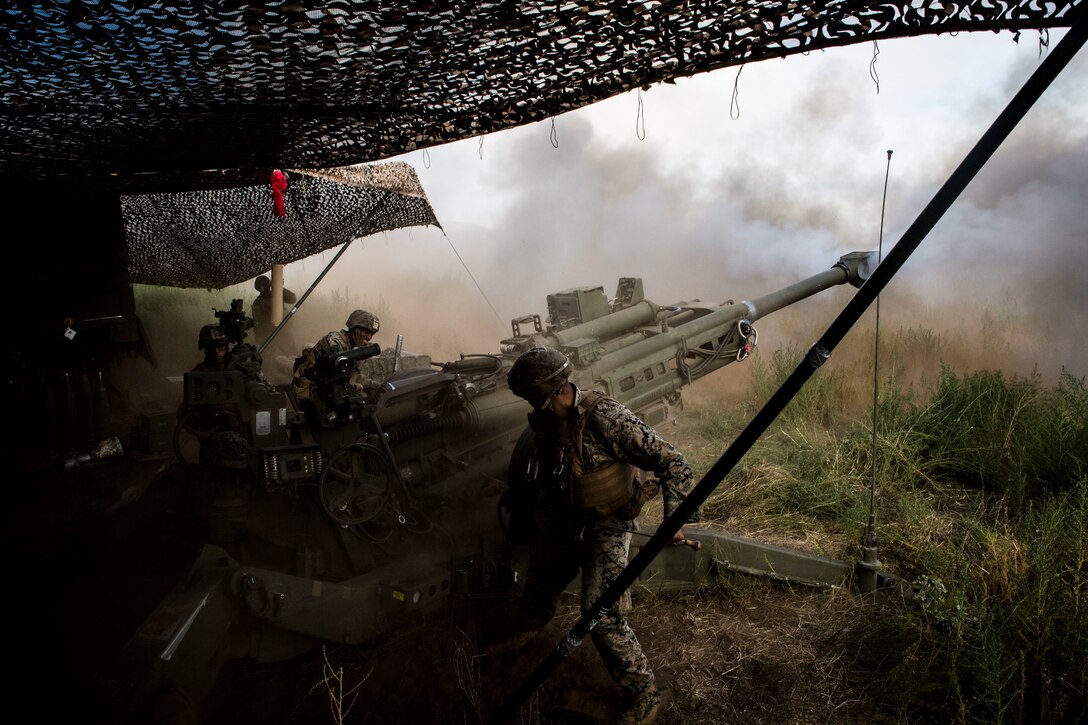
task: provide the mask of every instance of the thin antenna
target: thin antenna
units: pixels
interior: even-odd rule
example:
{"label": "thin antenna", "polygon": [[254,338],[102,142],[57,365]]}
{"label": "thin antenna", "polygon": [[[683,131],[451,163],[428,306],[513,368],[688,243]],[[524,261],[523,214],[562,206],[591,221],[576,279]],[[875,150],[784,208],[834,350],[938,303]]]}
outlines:
{"label": "thin antenna", "polygon": [[[875,492],[877,480],[878,464],[879,384],[880,298],[879,293],[874,300],[875,312],[874,336],[873,376],[872,434],[871,451],[872,460],[868,522],[862,548],[864,553],[858,567],[869,576],[859,578],[861,591],[873,591],[876,587],[876,573],[879,569],[880,563],[877,558],[878,540],[875,527]],[[878,242],[878,266],[882,258],[882,246],[887,192],[891,158],[894,150],[888,149]]]}

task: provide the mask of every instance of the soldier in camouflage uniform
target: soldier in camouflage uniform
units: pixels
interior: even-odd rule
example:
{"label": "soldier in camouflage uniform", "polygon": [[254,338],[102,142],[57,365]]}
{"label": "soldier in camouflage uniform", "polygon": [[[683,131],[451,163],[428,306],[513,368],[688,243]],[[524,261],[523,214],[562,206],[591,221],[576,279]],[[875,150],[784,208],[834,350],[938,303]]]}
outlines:
{"label": "soldier in camouflage uniform", "polygon": [[204,359],[193,368],[191,372],[217,372],[240,371],[246,379],[266,384],[270,384],[262,369],[262,358],[254,346],[238,341],[233,347],[228,348],[229,338],[221,325],[210,324],[202,327],[198,339],[198,347],[204,354]]}
{"label": "soldier in camouflage uniform", "polygon": [[211,372],[227,370],[230,360],[228,349],[228,340],[221,326],[217,325],[206,325],[201,328],[198,337],[198,349],[203,352],[205,358],[192,369],[193,372]]}
{"label": "soldier in camouflage uniform", "polygon": [[[177,416],[179,424],[200,443],[198,462],[204,465],[224,465],[235,467],[238,462],[244,463],[246,446],[239,427],[230,416],[219,417],[211,408],[190,408],[184,401],[178,409]],[[204,354],[204,359],[192,368],[191,373],[208,373],[240,371],[246,378],[267,383],[260,369],[260,356],[254,360],[247,355],[249,346],[237,345],[232,349],[228,348],[229,341],[223,326],[216,324],[202,326],[198,338],[198,347]]]}
{"label": "soldier in camouflage uniform", "polygon": [[[306,348],[294,363],[293,384],[294,392],[300,400],[308,397],[312,394],[313,380],[312,372],[317,359],[333,354],[342,353],[367,344],[379,330],[380,322],[377,316],[365,310],[357,309],[350,314],[343,329],[330,332],[315,344]],[[353,384],[361,393],[367,385],[376,382],[353,375]],[[360,371],[361,361],[355,361],[355,371]]]}
{"label": "soldier in camouflage uniform", "polygon": [[[536,435],[531,470],[536,470],[532,518],[537,530],[521,606],[522,627],[540,627],[554,616],[559,595],[582,569],[581,607],[584,613],[627,565],[631,540],[640,508],[660,490],[663,496],[665,516],[671,515],[694,486],[692,470],[681,453],[623,405],[597,391],[582,391],[570,380],[571,361],[559,351],[549,348],[532,348],[517,359],[507,376],[511,390],[534,406],[528,420]],[[650,665],[623,613],[631,608],[628,590],[592,631],[592,639],[614,681],[623,689],[630,703],[620,722],[651,722],[659,707],[660,697]],[[657,481],[639,482],[635,468],[654,473]],[[686,536],[679,530],[673,540],[681,543]]]}
{"label": "soldier in camouflage uniform", "polygon": [[[258,340],[264,340],[277,327],[272,321],[272,283],[270,278],[264,274],[255,279],[254,286],[258,294],[251,304],[251,316],[254,321],[254,333]],[[297,294],[286,288],[282,288],[282,294],[283,310],[280,317],[297,301]]]}

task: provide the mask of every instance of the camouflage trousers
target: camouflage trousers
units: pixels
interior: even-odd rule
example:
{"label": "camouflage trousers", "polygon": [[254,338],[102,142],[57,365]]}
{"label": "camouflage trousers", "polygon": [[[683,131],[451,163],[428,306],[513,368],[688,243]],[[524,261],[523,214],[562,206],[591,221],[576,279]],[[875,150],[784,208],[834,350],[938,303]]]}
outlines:
{"label": "camouflage trousers", "polygon": [[[525,617],[541,626],[554,616],[560,595],[581,570],[581,610],[583,615],[627,565],[631,538],[631,522],[611,517],[588,523],[550,511],[538,512],[536,518],[539,529],[528,569],[522,606]],[[592,640],[613,680],[627,693],[638,693],[654,685],[653,672],[636,636],[623,615],[631,606],[630,590],[624,592],[618,602],[601,617],[591,633]]]}

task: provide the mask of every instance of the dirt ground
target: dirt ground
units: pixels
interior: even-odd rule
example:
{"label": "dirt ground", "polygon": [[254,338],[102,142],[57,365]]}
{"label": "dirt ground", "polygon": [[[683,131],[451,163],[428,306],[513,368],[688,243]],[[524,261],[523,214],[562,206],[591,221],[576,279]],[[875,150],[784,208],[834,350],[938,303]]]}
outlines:
{"label": "dirt ground", "polygon": [[[876,660],[889,644],[875,639],[882,628],[873,626],[875,619],[893,614],[899,603],[888,593],[865,598],[848,592],[742,582],[737,585],[681,595],[646,595],[637,597],[630,619],[653,665],[665,698],[657,723],[712,724],[732,723],[779,724],[881,722],[888,663]],[[484,647],[488,618],[437,621],[390,638],[372,649],[334,647],[311,657],[267,667],[240,666],[223,676],[207,721],[223,725],[250,723],[486,723],[543,664],[577,617],[574,597],[548,627],[526,641],[504,640]],[[586,640],[556,667],[524,703],[513,723],[568,725],[612,722],[622,706],[618,690],[608,677],[590,640]]]}

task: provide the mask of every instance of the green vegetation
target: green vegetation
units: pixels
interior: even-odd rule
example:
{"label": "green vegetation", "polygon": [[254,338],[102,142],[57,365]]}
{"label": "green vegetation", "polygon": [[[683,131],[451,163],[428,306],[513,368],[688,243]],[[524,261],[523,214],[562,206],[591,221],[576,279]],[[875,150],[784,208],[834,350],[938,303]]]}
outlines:
{"label": "green vegetation", "polygon": [[[1026,378],[990,371],[957,374],[943,365],[931,388],[901,384],[892,375],[881,383],[874,483],[872,410],[864,411],[856,385],[864,376],[829,365],[817,372],[704,506],[704,517],[740,534],[752,534],[838,558],[855,559],[868,521],[872,491],[881,562],[887,570],[910,582],[913,595],[881,628],[879,640],[888,643],[873,672],[887,684],[884,715],[896,722],[958,722],[963,723],[1082,722],[1088,703],[1088,387],[1064,370],[1056,386],[1046,388],[1035,375]],[[784,348],[767,359],[753,358],[751,395],[728,409],[715,402],[696,405],[678,424],[698,474],[706,468],[801,359],[798,351]]]}

